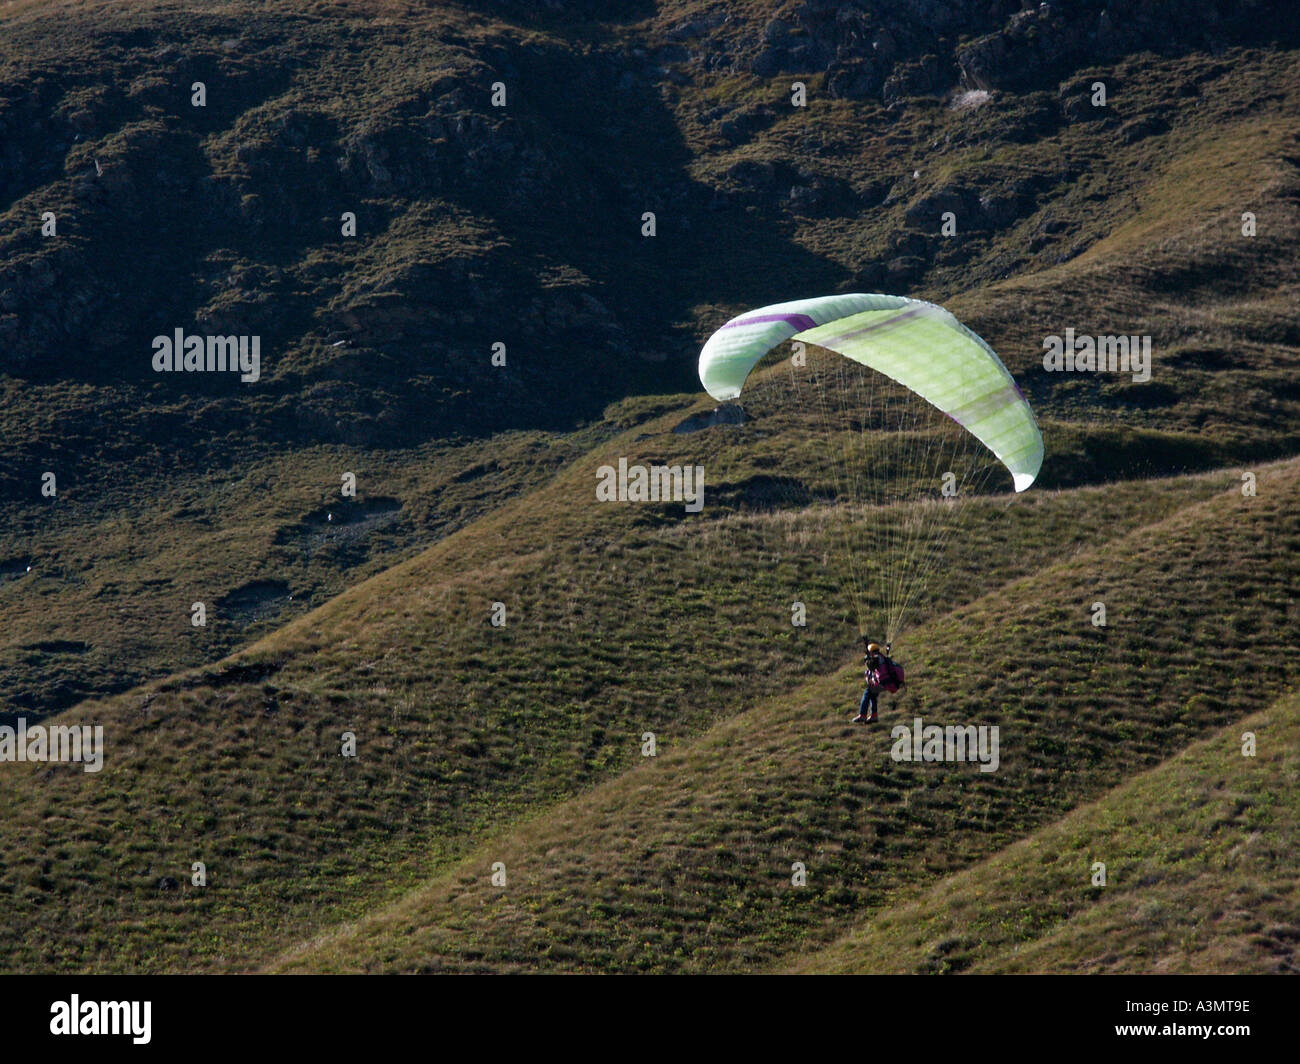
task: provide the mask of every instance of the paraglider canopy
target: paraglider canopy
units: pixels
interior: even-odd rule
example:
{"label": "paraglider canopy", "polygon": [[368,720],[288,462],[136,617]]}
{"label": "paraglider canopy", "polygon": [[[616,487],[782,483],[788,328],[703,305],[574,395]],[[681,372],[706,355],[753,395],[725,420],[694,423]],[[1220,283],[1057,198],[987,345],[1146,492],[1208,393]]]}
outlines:
{"label": "paraglider canopy", "polygon": [[768,352],[786,340],[800,341],[833,351],[885,375],[929,402],[979,439],[1011,473],[1016,493],[1026,490],[1037,478],[1044,455],[1043,442],[1034,415],[1014,379],[989,345],[941,306],[905,297],[880,294],[849,294],[802,299],[755,309],[730,320],[709,338],[699,356],[699,377],[707,392],[720,402],[738,398],[752,369]]}

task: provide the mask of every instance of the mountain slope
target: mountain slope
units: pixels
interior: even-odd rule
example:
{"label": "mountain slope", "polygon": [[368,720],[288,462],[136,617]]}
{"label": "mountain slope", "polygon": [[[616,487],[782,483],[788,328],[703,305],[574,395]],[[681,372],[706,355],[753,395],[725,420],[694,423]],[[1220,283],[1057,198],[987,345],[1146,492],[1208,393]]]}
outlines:
{"label": "mountain slope", "polygon": [[[1294,861],[1300,800],[1300,696],[1292,695],[1189,746],[1173,758],[975,866],[926,888],[918,897],[896,896],[864,925],[810,956],[786,959],[790,970],[802,973],[885,972],[1295,973],[1300,970],[1300,886]],[[1092,886],[1093,863],[1106,862],[1106,887]],[[1245,733],[1254,735],[1257,753],[1243,757]]]}
{"label": "mountain slope", "polygon": [[[1208,730],[1260,708],[1294,681],[1300,667],[1290,557],[1300,526],[1288,499],[1300,475],[1300,462],[1270,468],[1264,497],[1248,500],[1233,492],[1194,504],[1148,527],[1039,571],[938,619],[909,637],[911,691],[891,713],[945,723],[1001,725],[1002,768],[985,776],[972,765],[899,764],[890,760],[887,732],[861,732],[844,723],[855,683],[848,669],[775,697],[575,800],[498,836],[394,906],[291,953],[277,967],[293,970],[429,971],[500,970],[743,970],[832,936],[845,919],[880,906],[892,891],[954,872],[1165,758]],[[1230,705],[1211,698],[1219,665],[1194,651],[1237,571],[1252,573],[1259,596],[1250,607],[1234,605],[1219,642],[1260,683],[1241,689]],[[1110,603],[1111,628],[1094,630],[1087,618],[1094,597]],[[489,879],[494,862],[503,862],[513,885],[497,889]],[[798,860],[808,868],[808,887],[790,887],[790,868]]]}
{"label": "mountain slope", "polygon": [[[223,656],[550,474],[628,420],[607,408],[631,396],[695,390],[693,358],[703,337],[730,314],[770,299],[855,287],[904,291],[948,303],[1000,350],[1052,431],[1045,486],[1154,475],[1293,454],[1300,439],[1294,326],[1299,81],[1282,5],[1131,5],[1122,19],[1089,2],[1019,13],[1015,5],[770,3],[536,4],[185,4],[7,4],[0,11],[0,488],[6,519],[0,531],[0,715],[35,717]],[[1152,335],[1155,367],[1149,383],[1041,372],[1041,339],[1066,330]],[[151,338],[174,330],[261,336],[264,374],[257,384],[151,370]],[[345,550],[314,549],[347,471],[362,479]],[[938,211],[956,212],[957,236],[938,235]],[[214,617],[204,632],[188,623],[196,600]],[[1240,236],[1240,213],[1258,214],[1258,236]],[[793,80],[809,87],[807,107],[789,105]],[[1097,77],[1109,86],[1105,108],[1088,103]],[[640,236],[644,211],[657,213],[657,236]],[[357,237],[341,233],[345,211],[358,215]],[[58,498],[41,495],[45,473],[57,476]],[[488,361],[495,342],[508,348],[504,368]],[[507,106],[492,106],[491,85],[507,86]],[[58,236],[41,235],[46,211],[56,215]],[[571,442],[575,425],[609,423]]]}
{"label": "mountain slope", "polygon": [[[9,766],[0,831],[8,842],[0,879],[33,922],[11,927],[10,954],[36,964],[86,962],[85,948],[63,938],[66,917],[102,893],[172,944],[143,951],[130,940],[117,941],[103,959],[124,967],[206,965],[264,950],[261,937],[363,902],[366,891],[393,891],[443,854],[453,855],[527,810],[574,793],[637,762],[638,737],[646,728],[683,737],[841,662],[847,634],[833,577],[823,566],[822,514],[651,514],[640,508],[588,504],[595,467],[618,453],[695,451],[701,442],[668,433],[635,445],[626,438],[573,464],[545,488],[480,519],[409,562],[379,574],[227,662],[58,715],[57,722],[102,722],[112,740],[107,768],[93,779],[74,769]],[[1091,547],[1221,490],[1221,477],[972,501],[989,533],[953,544],[950,572],[935,579],[917,613],[923,618],[1011,581],[1060,555],[1063,542]],[[718,490],[745,482],[765,453],[754,432],[709,430]],[[222,868],[222,889],[195,893],[180,907],[154,896],[153,883],[199,859]],[[809,629],[788,625],[792,588],[809,604]],[[354,762],[338,757],[344,730],[358,734],[362,753]],[[505,629],[487,623],[497,597],[508,606]],[[766,442],[793,462],[798,456],[778,438]],[[106,852],[90,844],[128,833]],[[213,940],[210,920],[220,914],[222,932]]]}
{"label": "mountain slope", "polygon": [[[103,724],[109,745],[104,771],[0,763],[0,962],[8,971],[479,970],[744,970],[833,943],[860,914],[982,862],[1295,685],[1300,276],[1300,51],[1282,2],[1111,5],[787,0],[525,3],[190,3],[0,2],[0,721]],[[1009,739],[1002,771],[894,765],[885,737],[850,730],[852,627],[826,553],[833,490],[814,459],[824,442],[790,416],[680,433],[685,416],[706,411],[693,370],[700,342],[732,313],[778,298],[863,288],[905,292],[946,303],[1002,353],[1041,418],[1049,457],[1031,494],[964,499],[969,532],[949,544],[902,644],[913,688],[887,712],[1000,723]],[[620,460],[704,465],[707,508],[596,505],[596,468]],[[150,340],[173,329],[261,337],[261,380],[153,372]],[[1046,372],[1042,341],[1067,331],[1152,337],[1152,379]],[[1036,965],[1081,962],[1097,907],[1033,947]],[[1230,705],[1217,699],[1222,653],[1259,678]],[[505,892],[485,892],[486,868],[500,858],[511,872]],[[870,515],[890,530],[915,517],[902,505]],[[793,860],[809,865],[809,888],[786,889]],[[791,627],[794,600],[808,605],[809,627]],[[659,738],[655,762],[640,758],[645,731]],[[1259,497],[1240,495],[1243,473],[1260,476]],[[1111,627],[1088,622],[1100,598]]]}

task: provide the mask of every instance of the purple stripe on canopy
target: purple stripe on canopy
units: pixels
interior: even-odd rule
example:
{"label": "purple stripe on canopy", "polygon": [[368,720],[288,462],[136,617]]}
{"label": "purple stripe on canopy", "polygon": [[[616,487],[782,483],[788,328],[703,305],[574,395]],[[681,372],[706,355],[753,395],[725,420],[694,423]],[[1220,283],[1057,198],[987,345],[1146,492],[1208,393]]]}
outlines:
{"label": "purple stripe on canopy", "polygon": [[808,315],[799,313],[791,313],[789,314],[769,314],[737,319],[725,324],[722,328],[730,328],[770,322],[786,322],[799,332],[816,326],[817,322]]}
{"label": "purple stripe on canopy", "polygon": [[831,349],[835,349],[836,345],[844,341],[877,331],[894,327],[912,318],[924,314],[929,308],[925,306],[917,306],[909,309],[893,316],[877,322],[823,339],[819,345]]}
{"label": "purple stripe on canopy", "polygon": [[968,426],[984,419],[1017,402],[1022,400],[1019,390],[1013,382],[1009,382],[1003,386],[953,409],[949,415],[962,426]]}

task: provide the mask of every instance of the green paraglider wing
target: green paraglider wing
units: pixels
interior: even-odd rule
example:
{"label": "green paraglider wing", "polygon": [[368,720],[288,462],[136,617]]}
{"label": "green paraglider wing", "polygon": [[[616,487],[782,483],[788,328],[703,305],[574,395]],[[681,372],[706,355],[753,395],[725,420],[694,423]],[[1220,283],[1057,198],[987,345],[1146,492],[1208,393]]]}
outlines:
{"label": "green paraglider wing", "polygon": [[1017,493],[1028,488],[1037,476],[1043,460],[1043,443],[1033,412],[1009,372],[988,345],[941,306],[904,297],[878,294],[852,294],[793,301],[753,310],[730,320],[709,338],[700,354],[699,374],[706,391],[720,402],[738,397],[752,368],[773,348],[790,338],[834,351],[890,377],[947,414],[978,438],[1010,470]]}

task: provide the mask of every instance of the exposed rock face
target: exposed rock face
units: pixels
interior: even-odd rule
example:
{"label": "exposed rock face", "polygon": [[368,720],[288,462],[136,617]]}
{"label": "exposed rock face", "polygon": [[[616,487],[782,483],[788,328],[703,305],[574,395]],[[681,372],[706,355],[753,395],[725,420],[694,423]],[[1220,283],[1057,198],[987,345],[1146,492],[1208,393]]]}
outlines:
{"label": "exposed rock face", "polygon": [[[1035,174],[1045,185],[977,172],[934,180],[912,168],[955,145],[950,126],[934,143],[902,146],[897,178],[887,181],[850,163],[853,145],[825,143],[815,121],[778,148],[791,108],[762,93],[683,101],[683,113],[724,156],[705,182],[692,173],[676,115],[663,108],[659,89],[715,71],[785,77],[821,74],[823,99],[877,101],[898,109],[966,84],[970,134],[1024,143],[1072,122],[1108,124],[1119,145],[1159,135],[1168,118],[1093,106],[1094,67],[1126,54],[1220,47],[1285,34],[1292,0],[783,0],[748,5],[717,0],[655,25],[650,0],[643,39],[567,49],[560,35],[505,33],[472,42],[455,36],[411,46],[408,65],[422,74],[390,97],[390,77],[374,73],[375,99],[362,108],[324,106],[310,94],[286,96],[284,53],[274,48],[249,53],[223,26],[204,47],[176,47],[151,27],[105,57],[99,85],[43,74],[0,83],[0,202],[14,220],[0,228],[0,374],[62,373],[84,380],[127,379],[150,386],[149,340],[177,326],[265,336],[267,382],[285,365],[288,405],[320,383],[320,410],[350,402],[350,417],[328,414],[329,425],[356,425],[371,417],[360,397],[388,389],[373,418],[478,431],[494,419],[536,417],[576,398],[551,369],[621,361],[635,372],[683,347],[679,336],[642,308],[646,276],[677,267],[650,257],[669,241],[639,241],[635,219],[654,210],[676,237],[738,208],[765,221],[748,229],[777,257],[779,223],[859,217],[878,208],[905,207],[909,240],[873,247],[848,267],[861,288],[903,287],[959,253],[937,236],[944,212],[956,214],[958,233],[1005,230],[1039,209],[1044,190],[1067,179]],[[357,50],[384,56],[398,45],[370,27],[345,47],[324,24],[304,35],[303,58],[330,68]],[[223,114],[210,128],[181,119],[175,90],[221,69]],[[539,20],[605,17],[597,0],[483,0],[492,10]],[[510,358],[499,373],[481,373],[477,355],[508,301]],[[337,232],[343,208],[360,212],[360,257]],[[500,77],[511,87],[510,107],[492,107],[485,89]],[[47,210],[58,216],[59,240],[43,238],[36,224]],[[367,351],[314,353],[327,335]],[[364,385],[343,396],[325,386],[337,379]],[[516,94],[524,86],[563,86],[564,91]],[[592,388],[616,378],[592,371]]]}
{"label": "exposed rock face", "polygon": [[[1002,27],[956,49],[955,57],[967,88],[1023,90],[1057,83],[1082,64],[1109,60],[1128,52],[1150,51],[1162,54],[1193,47],[1216,48],[1220,41],[1261,20],[1283,15],[1275,0],[1245,0],[1231,5],[1210,0],[1187,0],[1178,4],[1163,0],[1058,0],[1013,13]],[[1088,117],[1080,109],[1074,118]]]}
{"label": "exposed rock face", "polygon": [[951,213],[960,218],[968,214],[974,213],[975,197],[966,189],[953,186],[945,186],[921,198],[906,212],[905,223],[909,228],[929,232],[938,230],[942,217],[946,213]]}
{"label": "exposed rock face", "polygon": [[934,54],[927,54],[917,61],[898,64],[883,85],[881,95],[885,103],[894,104],[907,97],[923,95],[936,92],[950,85],[953,80],[950,67],[945,67]]}
{"label": "exposed rock face", "polygon": [[862,99],[877,96],[885,83],[884,65],[868,57],[867,59],[852,59],[835,64],[830,71],[827,82],[827,91],[832,98]]}
{"label": "exposed rock face", "polygon": [[969,90],[1051,88],[1080,66],[1143,50],[1164,53],[1187,48],[1210,48],[1287,15],[1281,0],[1055,0],[1041,3],[1017,0],[976,4],[957,0],[806,0],[781,6],[775,16],[742,41],[734,41],[735,21],[716,14],[675,27],[668,35],[674,41],[691,41],[701,57],[700,43],[715,39],[714,55],[731,52],[720,44],[729,35],[739,54],[731,66],[764,77],[827,72],[827,92],[834,98],[877,98],[894,106],[908,98],[943,91],[960,82]]}

